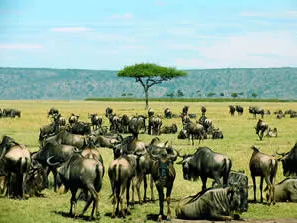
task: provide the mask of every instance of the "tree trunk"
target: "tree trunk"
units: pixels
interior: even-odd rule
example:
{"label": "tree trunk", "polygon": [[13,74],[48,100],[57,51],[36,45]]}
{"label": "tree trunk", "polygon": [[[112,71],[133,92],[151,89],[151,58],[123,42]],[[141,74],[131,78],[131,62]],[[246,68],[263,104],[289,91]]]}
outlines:
{"label": "tree trunk", "polygon": [[148,92],[149,88],[145,87],[147,88],[144,88],[145,94],[145,109],[148,109],[149,106],[148,101]]}

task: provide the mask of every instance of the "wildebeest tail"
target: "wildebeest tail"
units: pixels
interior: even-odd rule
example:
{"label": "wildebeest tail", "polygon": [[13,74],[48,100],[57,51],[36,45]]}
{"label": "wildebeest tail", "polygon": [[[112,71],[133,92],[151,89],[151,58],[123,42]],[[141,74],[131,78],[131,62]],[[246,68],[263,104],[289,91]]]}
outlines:
{"label": "wildebeest tail", "polygon": [[94,185],[96,192],[99,192],[101,190],[102,184],[102,179],[103,173],[100,172],[105,170],[101,169],[101,165],[98,163],[96,166],[95,170],[96,174],[96,179],[95,177]]}
{"label": "wildebeest tail", "polygon": [[228,180],[229,176],[232,166],[232,161],[230,159],[226,158],[224,158],[223,167],[223,184],[227,184],[223,186],[226,186],[228,184]]}

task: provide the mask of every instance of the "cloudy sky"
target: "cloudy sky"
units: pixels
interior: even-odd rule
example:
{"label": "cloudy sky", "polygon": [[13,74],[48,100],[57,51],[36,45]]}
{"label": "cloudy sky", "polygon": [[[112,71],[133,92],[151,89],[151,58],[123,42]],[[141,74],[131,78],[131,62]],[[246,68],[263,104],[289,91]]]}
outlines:
{"label": "cloudy sky", "polygon": [[40,67],[63,68],[98,69],[118,70],[128,65],[145,62],[155,63],[164,66],[170,66],[182,69],[240,67],[277,67],[292,66],[297,67],[297,0],[174,0],[76,0],[0,0],[0,67]]}

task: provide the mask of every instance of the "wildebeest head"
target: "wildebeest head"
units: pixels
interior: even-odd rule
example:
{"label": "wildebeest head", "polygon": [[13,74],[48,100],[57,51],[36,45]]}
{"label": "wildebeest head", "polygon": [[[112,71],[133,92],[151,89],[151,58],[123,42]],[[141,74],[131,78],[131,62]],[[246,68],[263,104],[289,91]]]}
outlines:
{"label": "wildebeest head", "polygon": [[228,196],[230,203],[230,210],[236,213],[240,213],[248,211],[247,200],[244,187],[233,184],[229,189],[228,187]]}
{"label": "wildebeest head", "polygon": [[282,156],[282,157],[277,160],[280,160],[282,162],[283,170],[283,175],[287,177],[291,175],[293,175],[297,173],[297,169],[295,168],[297,160],[297,144],[296,142],[294,146],[289,152],[285,153],[277,153]]}
{"label": "wildebeest head", "polygon": [[191,180],[192,178],[192,169],[191,162],[190,162],[193,156],[194,155],[184,155],[183,158],[183,160],[178,162],[177,164],[182,164],[183,178],[186,180]]}

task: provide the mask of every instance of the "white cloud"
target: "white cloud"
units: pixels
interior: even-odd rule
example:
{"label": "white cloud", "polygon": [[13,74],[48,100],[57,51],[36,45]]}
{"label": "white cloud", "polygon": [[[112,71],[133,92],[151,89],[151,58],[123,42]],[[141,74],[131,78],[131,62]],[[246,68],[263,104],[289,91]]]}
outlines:
{"label": "white cloud", "polygon": [[19,49],[23,50],[32,49],[42,49],[43,47],[43,45],[37,44],[0,44],[0,49]]}
{"label": "white cloud", "polygon": [[293,11],[288,11],[270,12],[261,12],[249,11],[245,11],[239,12],[239,15],[245,17],[255,17],[272,18],[292,18],[297,17],[297,11],[291,10]]}
{"label": "white cloud", "polygon": [[125,19],[126,20],[135,18],[134,17],[134,15],[130,13],[125,13],[121,15],[119,14],[115,14],[111,16],[111,18],[116,19]]}
{"label": "white cloud", "polygon": [[90,31],[90,29],[85,27],[61,27],[57,28],[51,28],[50,30],[53,32],[68,32],[72,33],[83,32]]}

